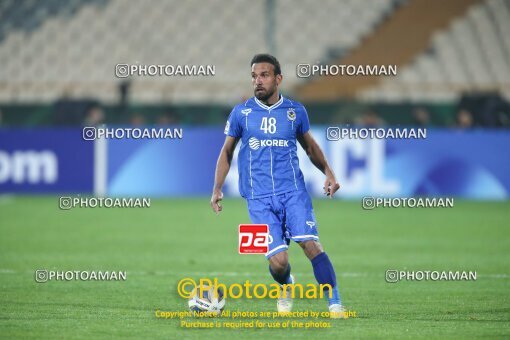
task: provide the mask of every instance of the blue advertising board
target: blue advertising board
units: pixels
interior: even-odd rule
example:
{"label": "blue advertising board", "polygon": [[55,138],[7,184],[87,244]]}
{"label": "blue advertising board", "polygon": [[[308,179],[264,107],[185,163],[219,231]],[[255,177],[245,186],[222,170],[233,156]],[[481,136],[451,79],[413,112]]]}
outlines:
{"label": "blue advertising board", "polygon": [[[391,197],[426,196],[453,196],[471,199],[505,199],[510,197],[510,131],[484,131],[429,130],[426,139],[345,139],[331,142],[326,139],[326,127],[313,127],[312,133],[323,149],[342,186],[338,197],[350,198],[372,195]],[[225,138],[221,128],[185,128],[183,138],[179,140],[108,140],[108,194],[115,195],[183,196],[207,195],[211,194],[217,157]],[[303,150],[299,148],[298,156],[309,190],[314,196],[323,197],[322,190],[324,175],[317,170],[307,158]],[[226,195],[238,196],[237,152],[223,190]]]}
{"label": "blue advertising board", "polygon": [[[211,195],[216,161],[225,137],[221,127],[197,128],[185,127],[182,139],[103,139],[104,152],[98,157],[98,141],[83,140],[81,129],[0,129],[0,193],[92,193],[100,173],[105,179],[102,193],[114,196],[128,196],[175,197]],[[326,137],[326,127],[314,126],[311,132],[323,149],[342,187],[338,194],[338,198],[355,198],[368,195],[391,197],[428,196],[453,196],[462,198],[496,200],[510,198],[510,130],[473,130],[429,129],[425,139],[344,139],[329,141]],[[308,189],[313,196],[322,197],[324,175],[313,166],[302,149],[298,147],[298,154]],[[238,196],[237,152],[223,188],[226,195]]]}
{"label": "blue advertising board", "polygon": [[185,196],[208,195],[212,189],[214,178],[214,170],[219,151],[223,143],[224,137],[222,129],[202,128],[183,128],[183,139],[108,139],[108,154],[108,194],[116,196],[140,196],[144,195],[155,196]]}
{"label": "blue advertising board", "polygon": [[81,129],[0,129],[0,193],[92,193],[93,189],[94,159],[94,144],[83,140]]}

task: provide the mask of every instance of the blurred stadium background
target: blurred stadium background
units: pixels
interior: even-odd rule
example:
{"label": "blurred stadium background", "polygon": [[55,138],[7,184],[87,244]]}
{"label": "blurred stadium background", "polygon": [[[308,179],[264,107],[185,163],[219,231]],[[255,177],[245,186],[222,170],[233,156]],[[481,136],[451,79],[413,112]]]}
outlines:
{"label": "blurred stadium background", "polygon": [[[510,183],[508,151],[510,116],[510,3],[504,0],[453,0],[448,2],[419,0],[327,0],[318,5],[310,0],[231,1],[227,7],[221,2],[156,0],[126,2],[121,0],[73,0],[69,1],[3,0],[0,5],[0,192],[68,192],[152,196],[206,195],[210,191],[215,158],[222,142],[221,128],[233,105],[252,95],[249,73],[249,61],[256,52],[271,52],[281,60],[284,76],[282,93],[305,103],[319,142],[326,150],[344,184],[346,197],[367,194],[398,195],[453,195],[470,198],[502,199],[508,197]],[[185,138],[182,142],[140,141],[108,141],[107,152],[98,158],[93,143],[81,141],[78,126],[115,126],[185,125]],[[411,126],[431,128],[427,143],[414,141],[350,141],[326,143],[324,133],[326,125]],[[302,64],[398,65],[398,76],[342,76],[298,78],[295,66]],[[115,64],[216,65],[216,75],[209,77],[147,76],[115,77]],[[189,164],[196,165],[198,182],[193,188],[183,188],[180,176],[189,175]],[[314,189],[316,170],[302,162],[313,193],[320,193],[320,184]],[[235,168],[226,186],[227,193],[237,194]],[[153,176],[145,183],[135,180],[142,169]],[[374,183],[385,177],[390,183]],[[107,179],[97,184],[98,177]]]}

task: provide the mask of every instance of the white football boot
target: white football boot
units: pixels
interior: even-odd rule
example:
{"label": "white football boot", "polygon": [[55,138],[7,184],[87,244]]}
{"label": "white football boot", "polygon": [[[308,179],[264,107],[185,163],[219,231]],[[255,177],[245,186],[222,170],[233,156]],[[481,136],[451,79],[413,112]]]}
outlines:
{"label": "white football boot", "polygon": [[346,319],[348,318],[348,314],[343,306],[339,304],[333,304],[329,306],[330,318],[337,319],[341,318]]}
{"label": "white football boot", "polygon": [[[291,312],[293,305],[293,299],[291,295],[292,291],[291,291],[290,287],[287,287],[287,291],[284,297],[284,293],[283,286],[281,286],[280,296],[277,301],[277,309],[279,313],[286,313]],[[291,283],[294,284],[295,282],[294,276],[291,273],[290,277],[291,279]]]}

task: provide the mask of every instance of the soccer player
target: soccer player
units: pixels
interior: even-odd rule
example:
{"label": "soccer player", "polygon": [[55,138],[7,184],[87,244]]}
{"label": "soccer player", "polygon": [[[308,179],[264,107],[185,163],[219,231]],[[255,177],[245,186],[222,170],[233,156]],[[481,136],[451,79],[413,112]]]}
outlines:
{"label": "soccer player", "polygon": [[[319,242],[316,219],[314,213],[311,199],[306,189],[303,175],[299,167],[296,140],[301,145],[314,165],[325,174],[324,192],[331,198],[340,187],[321,149],[310,133],[308,115],[303,105],[280,95],[278,88],[283,79],[279,62],[275,57],[267,54],[259,54],[254,56],[251,62],[251,74],[254,96],[245,102],[234,107],[228,119],[225,129],[226,138],[217,162],[213,192],[210,204],[217,215],[222,209],[220,202],[223,197],[222,188],[230,167],[237,141],[242,140],[238,158],[240,194],[246,199],[252,224],[269,224],[269,249],[265,256],[269,261],[269,270],[275,281],[282,285],[282,293],[284,284],[294,283],[287,251],[291,239],[299,244],[311,262],[315,277],[319,284],[328,284],[332,287],[332,295],[328,291],[330,317],[344,317],[334,267]],[[278,312],[290,312],[294,303],[290,294],[281,294],[277,302]]]}

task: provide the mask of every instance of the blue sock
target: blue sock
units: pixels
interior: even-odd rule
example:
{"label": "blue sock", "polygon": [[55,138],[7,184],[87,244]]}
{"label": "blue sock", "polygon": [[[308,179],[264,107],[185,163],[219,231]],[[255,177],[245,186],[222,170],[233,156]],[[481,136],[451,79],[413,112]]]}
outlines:
{"label": "blue sock", "polygon": [[292,283],[290,276],[291,269],[290,262],[287,266],[287,268],[283,274],[280,274],[276,273],[272,270],[270,266],[269,265],[269,270],[271,274],[275,281],[282,285],[284,284],[288,284]]}
{"label": "blue sock", "polygon": [[326,296],[329,301],[329,305],[336,304],[341,304],[340,296],[338,290],[335,271],[329,258],[325,252],[323,252],[311,260],[314,272],[315,278],[319,284],[329,284],[333,287],[332,292],[332,296],[333,297],[329,298],[329,290],[324,290]]}

